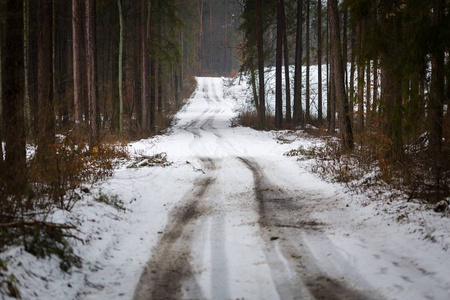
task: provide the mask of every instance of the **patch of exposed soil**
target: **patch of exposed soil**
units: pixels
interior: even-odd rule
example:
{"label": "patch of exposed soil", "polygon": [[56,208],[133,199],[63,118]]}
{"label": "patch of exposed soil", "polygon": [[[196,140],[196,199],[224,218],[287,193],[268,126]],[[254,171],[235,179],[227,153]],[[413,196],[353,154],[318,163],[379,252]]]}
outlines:
{"label": "patch of exposed soil", "polygon": [[313,255],[308,248],[301,243],[303,235],[314,234],[323,234],[322,230],[326,225],[311,218],[304,204],[306,199],[292,195],[270,182],[257,162],[253,159],[240,157],[240,161],[252,172],[254,179],[254,188],[259,210],[259,223],[261,227],[261,235],[266,244],[265,256],[271,267],[272,277],[277,286],[277,290],[281,299],[375,299],[370,292],[361,291],[351,288],[353,284],[342,279],[331,278],[321,271],[319,262],[315,260]]}
{"label": "patch of exposed soil", "polygon": [[[183,281],[193,278],[193,274],[191,262],[191,254],[189,243],[191,232],[192,222],[204,214],[199,204],[209,187],[213,184],[214,180],[212,176],[206,175],[199,178],[194,185],[194,190],[185,196],[181,206],[174,208],[170,214],[168,223],[157,245],[153,255],[143,272],[135,292],[134,299],[138,300],[153,299],[178,299],[182,298],[182,285]],[[211,171],[216,169],[214,161],[209,158],[201,158],[204,170]]]}

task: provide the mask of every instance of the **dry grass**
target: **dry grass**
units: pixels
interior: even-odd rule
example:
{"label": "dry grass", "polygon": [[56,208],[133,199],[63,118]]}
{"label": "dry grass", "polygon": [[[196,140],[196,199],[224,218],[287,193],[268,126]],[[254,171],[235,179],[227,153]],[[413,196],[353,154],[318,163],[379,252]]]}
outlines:
{"label": "dry grass", "polygon": [[[445,159],[439,159],[430,155],[426,139],[418,139],[415,144],[406,145],[402,157],[395,157],[391,155],[391,141],[387,136],[374,132],[367,132],[355,136],[355,150],[350,153],[342,151],[339,139],[330,139],[323,148],[316,149],[313,155],[316,161],[313,170],[329,180],[345,183],[351,191],[360,192],[370,189],[376,194],[382,194],[382,190],[391,190],[393,198],[400,192],[404,193],[411,199],[421,200],[425,203],[436,203],[450,195],[450,162]],[[443,157],[450,157],[449,144],[444,142]],[[440,174],[435,174],[437,168]],[[440,181],[435,181],[438,175]]]}
{"label": "dry grass", "polygon": [[274,122],[275,124],[275,119],[273,115],[266,115],[266,121],[264,125],[262,125],[258,116],[255,112],[240,112],[236,118],[232,120],[232,126],[240,126],[249,127],[258,130],[273,130],[275,129]]}

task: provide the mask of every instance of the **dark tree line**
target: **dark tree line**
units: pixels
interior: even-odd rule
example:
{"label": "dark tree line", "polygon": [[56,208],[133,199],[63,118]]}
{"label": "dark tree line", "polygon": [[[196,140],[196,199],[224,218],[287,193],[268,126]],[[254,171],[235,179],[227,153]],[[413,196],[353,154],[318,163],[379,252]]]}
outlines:
{"label": "dark tree line", "polygon": [[230,76],[233,71],[239,68],[239,60],[236,53],[236,46],[239,38],[238,29],[240,18],[240,11],[238,3],[234,0],[199,0],[198,9],[200,13],[199,25],[201,29],[200,31],[199,42],[200,46],[199,51],[199,58],[200,68],[199,73],[205,75],[216,75]]}
{"label": "dark tree line", "polygon": [[[81,162],[100,154],[99,148],[105,141],[143,137],[158,133],[169,124],[171,115],[182,103],[181,97],[193,88],[194,75],[203,71],[216,74],[230,74],[236,63],[233,47],[239,11],[235,2],[230,0],[171,0],[167,1],[149,0],[2,0],[0,4],[0,52],[1,58],[0,73],[1,89],[0,98],[0,193],[2,205],[16,205],[5,200],[15,195],[19,200],[31,191],[36,192],[36,181],[45,181],[45,195],[60,199],[64,193],[56,190],[62,190],[69,185],[67,177],[70,172],[64,168],[72,168],[73,176],[77,176],[75,170],[80,167],[69,161],[77,156]],[[27,146],[33,149],[34,155],[27,156]],[[73,158],[63,158],[63,151],[73,151],[64,154]],[[60,159],[66,160],[64,167],[58,163]],[[88,146],[85,154],[82,144]],[[62,150],[61,137],[65,137]]]}
{"label": "dark tree line", "polygon": [[[326,1],[308,0],[241,0],[242,20],[241,28],[244,38],[241,49],[243,63],[240,70],[249,73],[255,103],[261,125],[265,127],[265,105],[264,67],[276,67],[275,127],[280,128],[285,125],[304,126],[307,122],[327,126],[329,133],[335,133],[337,124],[342,148],[347,151],[355,148],[355,144],[371,147],[379,159],[407,165],[413,160],[412,146],[420,145],[421,168],[424,185],[437,194],[449,194],[449,121],[448,104],[450,96],[450,64],[449,60],[450,22],[450,2],[443,0],[424,1],[406,0],[330,0]],[[293,115],[291,119],[290,90],[282,86],[281,77],[283,65],[294,61],[294,80]],[[310,63],[318,65],[318,76],[317,115],[311,115]],[[326,125],[322,115],[323,106],[321,72],[321,64],[326,64],[327,78]],[[285,10],[297,13],[283,14]],[[300,75],[306,70],[306,78]],[[281,109],[284,100],[286,110]],[[289,76],[285,65],[284,73]]]}

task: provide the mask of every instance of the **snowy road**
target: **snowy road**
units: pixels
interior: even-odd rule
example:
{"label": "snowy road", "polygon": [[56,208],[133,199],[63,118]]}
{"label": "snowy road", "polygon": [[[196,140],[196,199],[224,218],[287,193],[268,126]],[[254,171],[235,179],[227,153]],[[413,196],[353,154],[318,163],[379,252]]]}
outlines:
{"label": "snowy road", "polygon": [[[387,236],[383,233],[384,227],[374,228],[372,222],[358,219],[358,213],[347,209],[346,195],[298,166],[293,160],[281,155],[283,146],[268,138],[267,133],[231,126],[232,109],[233,103],[223,97],[222,78],[198,78],[198,89],[185,110],[181,113],[170,137],[155,143],[156,149],[167,152],[169,156],[190,165],[197,174],[189,189],[183,191],[179,201],[168,213],[167,224],[153,248],[150,260],[145,267],[134,294],[135,299],[368,299],[445,299],[449,294],[450,286],[448,281],[439,277],[439,266],[429,272],[414,255],[414,241],[398,239],[399,235]],[[177,182],[171,184],[177,190]],[[159,181],[150,177],[149,181]]]}
{"label": "snowy road", "polygon": [[[198,87],[183,110],[179,112],[169,133],[130,143],[127,147],[133,161],[125,161],[110,178],[92,187],[91,192],[78,201],[71,211],[57,210],[48,217],[50,222],[77,225],[77,234],[85,243],[70,239],[74,254],[82,258],[82,266],[65,273],[59,268],[59,258],[37,258],[18,246],[1,253],[0,260],[8,261],[8,270],[17,280],[23,299],[74,299],[78,300],[153,299],[269,299],[371,299],[450,300],[450,242],[449,219],[416,203],[406,201],[375,200],[366,195],[350,194],[343,184],[327,183],[311,170],[315,160],[284,156],[285,152],[302,147],[307,150],[324,142],[299,131],[258,131],[243,127],[231,127],[231,120],[237,113],[233,110],[245,102],[246,85],[220,78],[198,78]],[[142,163],[152,155],[166,153],[169,164],[154,166]],[[108,203],[97,199],[109,199]]]}

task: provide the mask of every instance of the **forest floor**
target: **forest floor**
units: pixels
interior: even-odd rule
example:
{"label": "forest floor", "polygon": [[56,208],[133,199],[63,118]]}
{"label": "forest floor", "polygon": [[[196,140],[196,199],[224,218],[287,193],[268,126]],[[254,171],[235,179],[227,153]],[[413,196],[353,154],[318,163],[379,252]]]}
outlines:
{"label": "forest floor", "polygon": [[58,259],[36,259],[17,246],[1,253],[0,258],[6,260],[25,299],[223,299],[450,299],[450,218],[424,209],[418,204],[399,199],[394,201],[371,200],[366,194],[354,194],[341,184],[326,182],[310,170],[312,160],[301,160],[283,155],[292,149],[313,147],[324,142],[299,131],[258,131],[248,128],[231,126],[236,113],[236,99],[240,92],[239,88],[225,87],[229,79],[217,78],[198,78],[197,90],[182,111],[178,113],[169,134],[129,144],[132,159],[121,166],[111,178],[97,185],[94,190],[112,205],[96,202],[91,195],[80,200],[71,212],[55,211],[51,217],[51,222],[69,222],[79,226],[79,235],[86,245],[73,241],[74,252],[83,259],[83,266],[65,273],[58,269]]}

